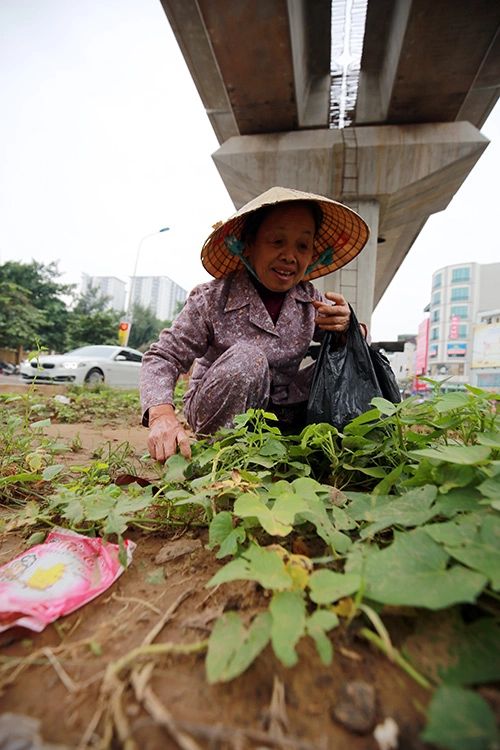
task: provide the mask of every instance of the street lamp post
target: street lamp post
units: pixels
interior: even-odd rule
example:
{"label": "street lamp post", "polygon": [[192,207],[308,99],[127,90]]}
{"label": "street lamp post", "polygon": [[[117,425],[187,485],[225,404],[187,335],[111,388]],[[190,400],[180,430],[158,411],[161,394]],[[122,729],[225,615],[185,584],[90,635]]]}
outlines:
{"label": "street lamp post", "polygon": [[127,346],[133,318],[133,293],[136,279],[138,263],[142,244],[148,238],[160,233],[168,231],[170,227],[165,227],[157,231],[144,236],[139,243],[136,255],[133,276],[131,277],[131,281],[128,299],[128,304],[126,314],[126,319],[120,323],[120,331],[119,336],[122,344]]}
{"label": "street lamp post", "polygon": [[128,304],[127,313],[127,320],[131,322],[132,312],[132,293],[134,289],[137,271],[138,263],[139,258],[142,244],[148,238],[160,233],[168,231],[170,227],[165,227],[161,229],[147,235],[142,238],[139,243],[135,260],[133,275],[131,279],[131,284],[130,288]]}

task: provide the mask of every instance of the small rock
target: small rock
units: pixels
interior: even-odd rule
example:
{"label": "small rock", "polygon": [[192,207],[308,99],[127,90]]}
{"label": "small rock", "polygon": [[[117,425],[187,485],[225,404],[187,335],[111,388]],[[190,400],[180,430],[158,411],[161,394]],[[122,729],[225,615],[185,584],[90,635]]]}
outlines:
{"label": "small rock", "polygon": [[342,690],[340,698],[336,705],[331,708],[331,715],[333,719],[350,731],[363,735],[367,734],[373,730],[375,724],[376,714],[376,696],[374,687],[370,684],[359,681],[352,681],[344,684]]}
{"label": "small rock", "polygon": [[159,565],[178,558],[184,555],[191,553],[202,546],[202,543],[200,539],[187,539],[183,538],[175,541],[170,542],[162,547],[156,556],[155,563]]}

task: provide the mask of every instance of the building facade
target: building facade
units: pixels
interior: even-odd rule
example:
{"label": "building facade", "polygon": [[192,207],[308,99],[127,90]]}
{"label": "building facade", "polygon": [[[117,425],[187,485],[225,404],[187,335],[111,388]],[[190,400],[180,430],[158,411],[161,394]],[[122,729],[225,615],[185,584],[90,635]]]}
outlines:
{"label": "building facade", "polygon": [[427,351],[427,374],[432,378],[438,380],[448,379],[449,384],[462,385],[468,384],[477,385],[477,377],[473,363],[474,338],[476,325],[482,311],[490,311],[500,308],[500,263],[489,264],[464,263],[441,268],[432,275],[432,284]]}
{"label": "building facade", "polygon": [[474,333],[472,359],[472,368],[474,375],[474,384],[485,390],[500,393],[500,307],[494,310],[478,312]]}
{"label": "building facade", "polygon": [[125,310],[126,286],[125,282],[115,277],[103,276],[90,276],[87,274],[82,274],[82,283],[81,287],[83,295],[91,288],[97,290],[100,296],[107,298],[106,308],[121,312]]}
{"label": "building facade", "polygon": [[129,308],[133,308],[133,304],[139,304],[145,308],[149,308],[160,321],[172,320],[178,307],[178,303],[183,303],[187,296],[187,292],[169,278],[164,276],[131,277]]}

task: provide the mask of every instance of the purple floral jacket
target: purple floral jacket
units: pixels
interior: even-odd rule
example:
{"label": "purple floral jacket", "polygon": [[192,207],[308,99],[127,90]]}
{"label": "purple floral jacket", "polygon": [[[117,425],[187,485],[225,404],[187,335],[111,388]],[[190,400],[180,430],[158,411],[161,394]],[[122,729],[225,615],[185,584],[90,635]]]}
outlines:
{"label": "purple floral jacket", "polygon": [[274,403],[293,403],[308,397],[299,373],[300,365],[312,340],[320,341],[324,332],[315,326],[316,310],[311,303],[311,299],[324,301],[325,297],[309,282],[301,282],[287,293],[275,326],[246,270],[241,270],[225,277],[196,286],[190,294],[183,308],[169,329],[163,330],[159,339],[144,356],[141,369],[140,386],[144,425],[148,424],[147,412],[150,407],[165,403],[173,403],[174,388],[180,374],[188,372],[194,362],[186,401],[192,396],[205,372],[221,354],[236,342],[252,342],[261,348],[269,363],[272,383],[271,397]]}

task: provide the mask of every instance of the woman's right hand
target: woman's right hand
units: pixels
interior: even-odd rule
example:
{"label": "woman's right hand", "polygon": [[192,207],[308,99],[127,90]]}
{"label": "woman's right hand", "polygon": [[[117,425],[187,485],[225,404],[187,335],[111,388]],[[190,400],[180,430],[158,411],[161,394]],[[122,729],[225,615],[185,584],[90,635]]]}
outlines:
{"label": "woman's right hand", "polygon": [[148,446],[151,457],[162,464],[171,456],[177,453],[178,448],[187,461],[191,459],[191,450],[189,438],[183,427],[175,415],[174,407],[170,404],[160,404],[149,409],[149,427]]}

